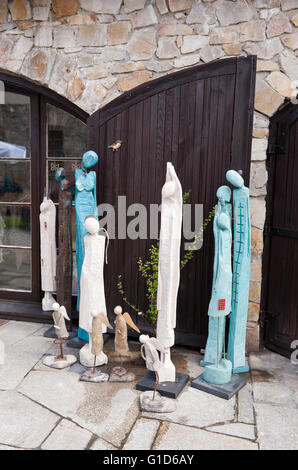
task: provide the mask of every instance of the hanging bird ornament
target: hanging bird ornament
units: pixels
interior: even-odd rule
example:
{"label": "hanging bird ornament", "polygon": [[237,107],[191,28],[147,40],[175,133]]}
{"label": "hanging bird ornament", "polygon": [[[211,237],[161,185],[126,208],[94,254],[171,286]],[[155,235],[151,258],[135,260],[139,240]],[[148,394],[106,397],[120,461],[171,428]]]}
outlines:
{"label": "hanging bird ornament", "polygon": [[54,311],[52,315],[54,322],[54,326],[58,338],[54,340],[54,344],[58,344],[60,348],[60,354],[56,356],[45,356],[43,360],[43,364],[49,367],[58,369],[62,369],[70,366],[76,362],[77,358],[73,355],[63,355],[63,344],[65,344],[69,336],[66,326],[65,320],[71,321],[64,306],[60,306],[56,301],[53,305],[53,309]]}
{"label": "hanging bird ornament", "polygon": [[112,152],[114,152],[119,150],[122,144],[122,141],[120,140],[116,140],[116,141],[107,147],[110,148],[114,151]]}
{"label": "hanging bird ornament", "polygon": [[115,352],[119,355],[120,361],[120,366],[114,367],[110,376],[110,382],[130,382],[135,380],[135,374],[127,372],[127,370],[122,367],[123,360],[123,356],[127,356],[129,352],[127,337],[127,326],[129,326],[137,332],[140,333],[140,331],[131,318],[131,316],[126,312],[122,314],[122,306],[115,306],[114,312],[116,316],[115,325]]}

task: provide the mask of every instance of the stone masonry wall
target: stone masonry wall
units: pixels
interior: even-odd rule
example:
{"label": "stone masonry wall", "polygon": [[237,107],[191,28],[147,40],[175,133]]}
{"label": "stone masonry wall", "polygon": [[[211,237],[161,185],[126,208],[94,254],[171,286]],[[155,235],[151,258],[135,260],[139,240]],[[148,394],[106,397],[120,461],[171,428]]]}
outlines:
{"label": "stone masonry wall", "polygon": [[147,81],[186,67],[233,55],[257,54],[258,60],[251,170],[252,257],[250,299],[248,323],[248,350],[257,349],[259,336],[258,322],[261,281],[261,261],[263,246],[263,229],[265,217],[265,202],[267,175],[265,165],[269,119],[276,111],[293,93],[293,81],[298,79],[298,0],[62,0],[0,0],[0,67],[33,80],[49,87],[91,113],[127,90]]}

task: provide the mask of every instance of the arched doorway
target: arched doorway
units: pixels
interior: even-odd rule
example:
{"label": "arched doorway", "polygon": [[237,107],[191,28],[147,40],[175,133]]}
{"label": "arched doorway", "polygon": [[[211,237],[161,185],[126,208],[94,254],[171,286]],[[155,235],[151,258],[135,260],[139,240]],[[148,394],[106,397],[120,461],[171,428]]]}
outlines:
{"label": "arched doorway", "polygon": [[268,348],[288,357],[291,353],[291,342],[298,339],[298,315],[297,292],[298,266],[298,164],[298,105],[289,103],[273,116],[270,123],[270,131],[267,155],[268,182],[267,187],[267,211],[264,235],[263,273],[261,309],[262,313],[263,334],[265,344]]}
{"label": "arched doorway", "polygon": [[0,316],[24,319],[47,319],[50,315],[41,310],[39,230],[39,207],[44,193],[48,193],[55,203],[57,199],[57,189],[54,178],[55,169],[60,165],[70,171],[77,162],[86,148],[87,129],[86,124],[88,114],[50,90],[19,77],[0,72],[0,78],[5,90],[1,93],[0,114]]}

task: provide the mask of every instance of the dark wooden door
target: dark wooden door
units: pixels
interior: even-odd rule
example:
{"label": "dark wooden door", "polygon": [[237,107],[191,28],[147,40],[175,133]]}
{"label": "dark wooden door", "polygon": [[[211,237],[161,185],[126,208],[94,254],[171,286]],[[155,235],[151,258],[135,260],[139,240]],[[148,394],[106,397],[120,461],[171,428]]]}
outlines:
{"label": "dark wooden door", "polygon": [[[112,204],[118,210],[118,195],[125,195],[127,206],[134,203],[143,203],[147,208],[151,204],[160,204],[162,186],[165,180],[166,162],[171,161],[174,165],[184,192],[191,190],[189,202],[204,205],[204,218],[216,203],[216,190],[221,184],[226,184],[225,173],[229,168],[242,169],[247,184],[249,180],[250,157],[256,57],[250,56],[220,60],[174,73],[142,85],[126,93],[95,113],[89,119],[89,147],[99,153],[98,178],[98,202]],[[178,300],[176,342],[191,345],[204,346],[207,334],[207,312],[211,289],[213,257],[212,222],[205,233],[203,246],[196,254],[193,260],[182,270]],[[110,243],[109,262],[105,270],[106,297],[109,315],[113,318],[113,306],[123,303],[116,287],[118,274],[122,274],[127,297],[143,311],[146,307],[144,285],[137,268],[138,257],[143,257],[154,240],[147,239],[125,240],[118,237]],[[123,142],[119,151],[114,152],[108,146],[119,139]],[[135,316],[130,310],[135,320],[145,328]],[[118,228],[116,215],[116,236]]]}
{"label": "dark wooden door", "polygon": [[267,347],[287,356],[291,354],[291,341],[298,339],[298,295],[297,290],[298,276],[298,144],[298,105],[290,104],[272,119],[268,151],[268,178],[267,217],[265,231],[265,242],[263,268],[262,306],[265,323],[265,343]]}

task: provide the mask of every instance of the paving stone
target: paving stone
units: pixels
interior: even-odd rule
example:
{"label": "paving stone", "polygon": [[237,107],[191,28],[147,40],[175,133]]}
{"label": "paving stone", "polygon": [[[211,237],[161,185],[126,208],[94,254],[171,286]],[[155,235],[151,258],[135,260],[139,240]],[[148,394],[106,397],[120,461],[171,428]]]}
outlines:
{"label": "paving stone", "polygon": [[[51,372],[34,371],[29,373],[18,389],[25,395],[61,415],[72,420],[81,426],[114,445],[120,447],[127,434],[130,430],[139,414],[138,393],[134,388],[136,384],[103,383],[97,386],[93,384],[79,381],[77,374],[72,372],[58,371],[56,375]],[[104,367],[100,368],[105,371]]]}
{"label": "paving stone", "polygon": [[53,9],[57,18],[63,17],[66,16],[75,15],[78,9],[78,0],[53,0]]}
{"label": "paving stone", "polygon": [[158,420],[139,418],[133,428],[124,446],[123,445],[123,450],[150,450],[154,441],[157,432],[160,425],[160,423]]}
{"label": "paving stone", "polygon": [[0,339],[4,342],[6,346],[12,345],[22,340],[28,336],[42,329],[42,325],[39,323],[22,322],[14,321],[10,321],[0,326]]}
{"label": "paving stone", "polygon": [[[176,399],[177,409],[175,412],[167,414],[159,414],[159,419],[195,427],[209,426],[218,423],[233,420],[235,415],[235,397],[227,401],[190,387],[182,392],[180,396]],[[152,413],[143,412],[141,416],[146,417],[156,418],[156,414]],[[188,410],[192,410],[191,414]]]}
{"label": "paving stone", "polygon": [[176,424],[163,423],[153,447],[154,450],[258,450],[258,445],[248,440],[238,438],[202,430]]}
{"label": "paving stone", "polygon": [[54,430],[42,445],[41,448],[43,450],[83,450],[86,448],[92,437],[92,434],[88,431],[78,426],[70,421],[63,419]]}
{"label": "paving stone", "polygon": [[0,445],[0,450],[22,450],[22,449],[11,446]]}
{"label": "paving stone", "polygon": [[191,352],[180,348],[172,348],[172,358],[175,365],[177,371],[185,373],[189,375],[191,380],[202,374],[204,370],[204,368],[200,366],[200,362],[204,357],[198,353]]}
{"label": "paving stone", "polygon": [[256,403],[254,406],[256,413],[256,420],[258,432],[258,441],[260,446],[260,450],[297,450],[297,438],[298,416],[298,409],[283,407],[285,406],[274,406],[267,404]]}
{"label": "paving stone", "polygon": [[230,424],[225,424],[218,426],[213,426],[206,429],[209,430],[209,431],[237,437],[246,439],[255,440],[256,438],[254,427],[253,425],[240,423],[228,423]]}
{"label": "paving stone", "polygon": [[265,372],[270,375],[270,381],[278,381],[282,378],[286,378],[291,377],[298,380],[298,370],[297,365],[292,364],[289,359],[272,352],[268,351],[263,351],[265,352],[251,353],[249,356],[249,364],[253,373],[256,371],[260,371]]}
{"label": "paving stone", "polygon": [[253,390],[254,398],[255,402],[258,401],[266,402],[276,404],[290,404],[293,399],[293,393],[291,389],[281,383],[275,382],[263,382],[259,381],[257,382],[253,382]]}
{"label": "paving stone", "polygon": [[0,424],[0,442],[5,445],[10,445],[25,448],[35,448],[39,446],[52,430],[60,418],[56,415],[35,403],[15,391],[4,392],[0,391],[0,413],[1,417]]}
{"label": "paving stone", "polygon": [[34,366],[42,355],[48,351],[51,346],[51,339],[34,336],[30,336],[12,345],[6,346],[5,349],[4,364],[0,366],[0,390],[12,390],[21,382],[26,375]]}
{"label": "paving stone", "polygon": [[118,448],[107,442],[102,439],[98,438],[92,445],[89,450],[119,450]]}
{"label": "paving stone", "polygon": [[253,407],[253,402],[252,387],[250,383],[248,382],[246,386],[239,391],[238,396],[238,421],[242,423],[252,424],[256,423],[255,422]]}

